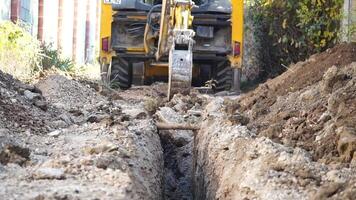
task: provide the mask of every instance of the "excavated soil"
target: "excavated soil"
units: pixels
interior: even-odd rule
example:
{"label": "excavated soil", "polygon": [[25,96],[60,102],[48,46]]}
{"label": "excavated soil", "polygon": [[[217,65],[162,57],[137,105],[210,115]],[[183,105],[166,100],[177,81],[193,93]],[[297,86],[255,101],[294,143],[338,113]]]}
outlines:
{"label": "excavated soil", "polygon": [[89,87],[67,77],[53,74],[42,79],[35,86],[25,85],[5,74],[0,73],[0,111],[2,118],[0,122],[0,199],[141,199],[160,199],[162,195],[163,152],[157,130],[144,105],[145,94],[126,95],[126,100],[114,99],[101,95]]}
{"label": "excavated soil", "polygon": [[213,98],[205,108],[201,128],[195,139],[194,152],[194,194],[196,199],[337,199],[356,199],[356,193],[356,130],[356,44],[342,44],[321,54],[315,55],[306,61],[291,66],[288,71],[280,76],[261,85],[253,91],[236,98]]}
{"label": "excavated soil", "polygon": [[[156,83],[152,86],[136,87],[126,91],[114,91],[86,80],[79,81],[55,73],[44,75],[34,86],[23,84],[0,71],[0,172],[0,199],[173,199],[231,200],[248,199],[356,199],[356,117],[356,44],[342,44],[334,48],[291,66],[284,74],[261,85],[253,91],[238,97],[217,97],[192,91],[189,96],[175,95],[171,101],[165,101],[167,84]],[[200,128],[200,130],[157,130],[157,122],[168,124],[182,124]]]}
{"label": "excavated soil", "polygon": [[315,161],[321,159],[327,162],[338,160],[340,156],[343,161],[350,162],[353,155],[345,155],[350,152],[342,152],[345,150],[337,150],[337,145],[342,146],[339,142],[339,137],[347,132],[353,132],[356,127],[355,120],[356,112],[355,89],[355,64],[350,64],[356,61],[356,44],[343,44],[319,54],[313,56],[305,62],[298,63],[290,67],[288,71],[276,78],[268,81],[260,86],[254,91],[242,96],[239,102],[241,107],[240,110],[245,113],[251,119],[247,127],[258,132],[260,136],[265,136],[270,138],[277,142],[285,144],[294,147],[301,147],[311,152]]}

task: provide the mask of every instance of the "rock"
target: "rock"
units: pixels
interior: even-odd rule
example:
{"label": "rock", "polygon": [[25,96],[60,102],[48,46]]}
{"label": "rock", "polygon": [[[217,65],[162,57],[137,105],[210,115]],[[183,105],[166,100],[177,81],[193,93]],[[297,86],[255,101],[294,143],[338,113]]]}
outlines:
{"label": "rock", "polygon": [[354,154],[356,150],[356,131],[352,128],[341,127],[337,130],[339,137],[339,139],[337,149],[340,156],[342,160],[346,162],[350,162],[353,158]]}
{"label": "rock", "polygon": [[37,93],[34,93],[28,90],[25,90],[24,92],[24,96],[28,99],[32,101],[36,99],[40,100],[41,99],[41,95]]}
{"label": "rock", "polygon": [[0,129],[0,138],[5,136],[9,134],[9,130],[4,128],[5,129]]}
{"label": "rock", "polygon": [[47,103],[45,100],[38,100],[36,99],[33,104],[37,107],[44,111],[47,111],[48,108]]}
{"label": "rock", "polygon": [[64,128],[68,126],[67,123],[61,120],[59,120],[51,122],[51,126],[54,128]]}
{"label": "rock", "polygon": [[92,114],[94,115],[90,115],[87,119],[87,122],[94,123],[100,123],[102,121],[107,120],[111,120],[111,116],[106,114]]}
{"label": "rock", "polygon": [[58,137],[61,133],[61,130],[56,130],[54,131],[53,131],[49,133],[48,132],[48,136],[54,137]]}
{"label": "rock", "polygon": [[231,115],[228,117],[229,121],[233,123],[234,124],[240,124],[244,126],[248,124],[250,120],[249,118],[240,113],[236,113],[232,115]]}
{"label": "rock", "polygon": [[144,107],[146,110],[148,112],[152,114],[155,113],[159,106],[159,102],[158,99],[150,98],[146,98],[148,99],[145,99],[144,103]]}
{"label": "rock", "polygon": [[332,171],[327,172],[326,176],[328,180],[333,181],[331,182],[341,183],[345,183],[346,181],[346,180],[338,170],[330,170]]}
{"label": "rock", "polygon": [[66,123],[66,124],[71,125],[73,122],[72,118],[68,115],[66,114],[62,114],[58,117]]}
{"label": "rock", "polygon": [[33,174],[33,178],[36,179],[59,179],[57,180],[65,179],[65,177],[64,170],[56,168],[38,168]]}
{"label": "rock", "polygon": [[[21,93],[21,89],[23,92],[27,90],[28,91],[35,92],[36,88],[32,85],[25,84],[20,82],[16,82],[15,85],[15,86],[20,93]],[[36,93],[38,93],[37,91]]]}
{"label": "rock", "polygon": [[107,142],[103,142],[103,143],[98,145],[94,147],[87,147],[84,149],[84,153],[85,152],[89,154],[98,154],[106,152],[111,152],[116,151],[118,150],[118,146],[112,143]]}
{"label": "rock", "polygon": [[169,107],[161,107],[159,111],[156,114],[160,119],[161,120],[166,123],[180,123],[184,122],[184,118],[171,108]]}
{"label": "rock", "polygon": [[28,148],[24,148],[13,144],[7,144],[0,152],[0,163],[6,165],[9,163],[13,163],[17,164],[21,166],[25,164],[29,159],[30,161],[30,151]]}
{"label": "rock", "polygon": [[332,119],[332,118],[328,112],[326,112],[322,114],[319,119],[318,122],[322,122],[325,123],[330,120]]}
{"label": "rock", "polygon": [[131,119],[145,119],[147,116],[146,112],[144,110],[137,108],[133,108],[135,109],[126,109],[122,111],[125,114],[129,116],[130,116]]}
{"label": "rock", "polygon": [[316,194],[311,197],[310,199],[315,200],[321,200],[328,199],[332,196],[344,185],[340,183],[333,183],[324,186],[319,189]]}
{"label": "rock", "polygon": [[119,157],[113,155],[109,155],[107,156],[102,156],[96,159],[95,162],[96,167],[103,169],[107,169],[107,168],[115,170],[119,169],[120,170],[124,170],[124,168],[122,162],[120,162]]}

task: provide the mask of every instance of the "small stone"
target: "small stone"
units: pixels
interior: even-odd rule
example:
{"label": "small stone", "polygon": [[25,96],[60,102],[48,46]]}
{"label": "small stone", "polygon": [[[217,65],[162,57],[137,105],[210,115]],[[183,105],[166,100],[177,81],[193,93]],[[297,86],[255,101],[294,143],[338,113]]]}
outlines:
{"label": "small stone", "polygon": [[103,144],[98,144],[97,146],[93,147],[88,147],[84,148],[84,152],[88,153],[89,154],[98,154],[106,152],[113,152],[118,150],[118,146],[112,143],[106,142],[101,143]]}
{"label": "small stone", "polygon": [[73,123],[73,121],[70,116],[69,116],[66,114],[61,114],[59,117],[59,118],[69,125]]}
{"label": "small stone", "polygon": [[51,122],[51,126],[54,128],[64,128],[68,126],[67,123],[61,120],[59,120]]}
{"label": "small stone", "polygon": [[36,170],[33,175],[33,178],[38,179],[56,179],[60,180],[65,178],[64,170],[55,168],[41,168],[37,170]]}
{"label": "small stone", "polygon": [[28,90],[25,90],[24,92],[24,96],[28,99],[32,101],[33,100],[37,99],[41,99],[41,95],[36,93],[34,93]]}
{"label": "small stone", "polygon": [[111,169],[115,170],[119,169],[120,170],[124,170],[123,164],[122,163],[118,157],[111,155],[107,155],[109,156],[102,156],[97,159],[96,158],[95,164],[97,168],[106,169]]}
{"label": "small stone", "polygon": [[47,111],[48,108],[47,103],[45,100],[38,99],[40,100],[36,99],[33,104],[37,107],[44,111]]}
{"label": "small stone", "polygon": [[53,131],[49,133],[48,132],[48,136],[54,137],[58,137],[61,133],[61,130],[56,130],[54,131]]}
{"label": "small stone", "polygon": [[7,129],[0,129],[0,137],[3,137],[7,135],[8,133],[9,135],[9,130]]}
{"label": "small stone", "polygon": [[123,113],[127,115],[132,119],[144,119],[148,116],[147,115],[145,111],[141,109],[126,109],[122,111]]}

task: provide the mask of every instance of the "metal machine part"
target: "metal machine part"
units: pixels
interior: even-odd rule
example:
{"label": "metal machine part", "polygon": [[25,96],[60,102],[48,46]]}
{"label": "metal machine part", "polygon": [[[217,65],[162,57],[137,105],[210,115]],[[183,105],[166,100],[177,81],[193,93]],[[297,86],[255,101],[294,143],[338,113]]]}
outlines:
{"label": "metal machine part", "polygon": [[170,87],[169,96],[172,97],[176,92],[185,93],[189,92],[190,82],[195,87],[210,85],[214,92],[229,90],[233,87],[234,68],[241,68],[243,25],[243,0],[119,0],[103,0],[102,9],[100,53],[100,62],[102,66],[102,78],[111,85],[119,85],[121,89],[127,89],[133,84],[150,84],[156,81],[170,81]]}
{"label": "metal machine part", "polygon": [[168,34],[171,34],[166,39],[173,41],[169,53],[169,64],[168,97],[170,100],[174,94],[180,93],[185,94],[189,94],[192,82],[193,60],[193,48],[195,32],[191,29],[193,17],[192,17],[191,13],[194,3],[192,0],[171,0],[170,14],[171,18],[170,22],[171,24],[170,29],[168,29]]}

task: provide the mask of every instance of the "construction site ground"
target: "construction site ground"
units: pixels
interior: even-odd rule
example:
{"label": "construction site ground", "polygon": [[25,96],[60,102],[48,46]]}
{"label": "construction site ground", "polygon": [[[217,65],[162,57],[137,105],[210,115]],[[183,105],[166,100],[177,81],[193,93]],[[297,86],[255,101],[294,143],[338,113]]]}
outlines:
{"label": "construction site ground", "polygon": [[[206,200],[272,199],[356,199],[356,44],[341,44],[320,54],[315,55],[305,61],[290,66],[285,73],[260,85],[256,89],[238,96],[220,96],[201,94],[193,89],[189,96],[175,95],[171,101],[166,100],[167,84],[158,82],[150,86],[137,86],[125,91],[114,91],[89,80],[78,79],[53,72],[46,73],[31,84],[25,84],[0,71],[0,199],[110,199],[185,200],[198,199]],[[166,129],[162,126],[185,125],[187,130]]]}

